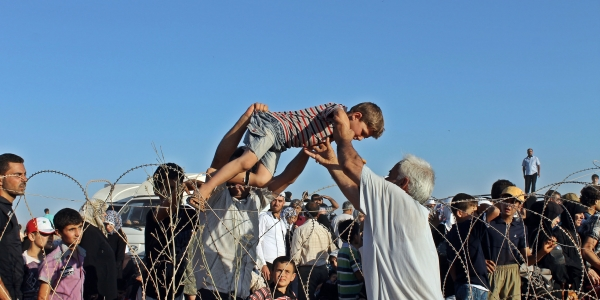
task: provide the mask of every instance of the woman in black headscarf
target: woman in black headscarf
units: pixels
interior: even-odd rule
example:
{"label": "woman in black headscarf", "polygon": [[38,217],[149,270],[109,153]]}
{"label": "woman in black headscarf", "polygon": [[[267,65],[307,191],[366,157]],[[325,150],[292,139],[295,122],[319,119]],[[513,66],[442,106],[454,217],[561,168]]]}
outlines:
{"label": "woman in black headscarf", "polygon": [[[552,201],[536,202],[531,208],[531,212],[528,215],[526,221],[528,233],[528,242],[529,246],[534,252],[542,248],[545,243],[554,236],[554,229],[560,221],[560,216],[564,209],[558,204]],[[552,277],[555,281],[555,288],[559,288],[568,281],[568,276],[565,264],[565,260],[562,251],[562,247],[556,247],[549,255],[545,255],[537,264],[540,268],[550,269],[552,273]]]}
{"label": "woman in black headscarf", "polygon": [[555,228],[554,233],[558,243],[561,247],[565,258],[566,269],[568,276],[566,283],[571,285],[571,290],[579,290],[582,283],[584,262],[582,259],[580,252],[582,242],[578,233],[578,229],[584,217],[584,213],[587,212],[587,207],[577,202],[564,202],[563,205],[565,209],[561,215],[561,220],[562,224],[559,228]]}

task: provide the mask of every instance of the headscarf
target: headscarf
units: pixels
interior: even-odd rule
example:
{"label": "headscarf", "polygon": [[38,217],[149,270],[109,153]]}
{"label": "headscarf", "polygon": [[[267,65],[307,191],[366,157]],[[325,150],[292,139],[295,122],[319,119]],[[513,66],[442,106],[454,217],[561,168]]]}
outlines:
{"label": "headscarf", "polygon": [[282,215],[285,220],[287,220],[292,217],[297,216],[296,208],[289,206],[282,211]]}
{"label": "headscarf", "polygon": [[86,201],[84,205],[80,208],[79,212],[82,217],[84,221],[96,227],[102,231],[105,236],[107,233],[104,225],[104,217],[105,213],[108,208],[108,204],[104,201],[99,199],[92,199],[91,201]]}
{"label": "headscarf", "polygon": [[552,201],[538,201],[531,208],[532,213],[527,215],[526,221],[529,233],[528,240],[532,246],[537,243],[538,247],[540,247],[551,237],[553,229],[552,226],[552,220],[561,215],[563,208],[558,204]]}
{"label": "headscarf", "polygon": [[566,201],[562,203],[565,208],[561,215],[561,222],[562,222],[561,226],[565,229],[571,231],[576,231],[576,226],[574,223],[575,215],[580,213],[584,213],[588,211],[587,207],[579,203]]}
{"label": "headscarf", "polygon": [[114,226],[114,228],[113,232],[109,232],[107,233],[112,235],[112,234],[118,231],[119,231],[122,226],[122,222],[121,217],[117,212],[113,210],[110,210],[106,212],[105,223],[108,223]]}

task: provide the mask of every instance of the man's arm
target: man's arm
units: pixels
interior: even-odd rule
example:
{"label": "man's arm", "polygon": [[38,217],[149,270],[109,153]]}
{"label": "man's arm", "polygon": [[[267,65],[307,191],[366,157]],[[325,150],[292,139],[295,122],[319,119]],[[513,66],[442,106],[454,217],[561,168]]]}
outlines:
{"label": "man's arm", "polygon": [[260,103],[253,103],[246,111],[229,131],[228,131],[219,144],[216,150],[215,155],[211,164],[211,169],[220,169],[226,164],[242,139],[254,111],[268,111],[268,106]]}
{"label": "man's arm", "polygon": [[0,279],[0,300],[10,300],[11,298],[6,287],[5,286],[1,278]]}
{"label": "man's arm", "polygon": [[257,266],[261,271],[262,274],[267,281],[271,280],[270,279],[270,270],[269,270],[264,257],[263,244],[264,240],[263,237],[267,230],[266,228],[265,215],[261,214],[259,217],[259,239],[256,250],[257,256]]}
{"label": "man's arm", "polygon": [[51,289],[50,285],[46,282],[41,282],[38,294],[38,300],[46,300],[48,296],[50,293]]}
{"label": "man's arm", "polygon": [[286,167],[282,173],[275,177],[269,182],[268,187],[273,193],[278,194],[285,190],[289,186],[295,182],[304,169],[308,161],[308,156],[302,149]]}
{"label": "man's arm", "polygon": [[346,113],[339,108],[335,113],[333,120],[334,122],[334,139],[337,144],[337,152],[339,164],[342,168],[342,170],[357,186],[360,182],[360,179],[364,162],[353,147],[352,142],[355,134],[350,128],[349,120]]}
{"label": "man's arm", "polygon": [[322,195],[322,197],[330,201],[332,209],[333,210],[337,210],[335,209],[339,208],[339,204],[331,197],[326,195]]}
{"label": "man's arm", "polygon": [[541,174],[541,165],[539,164],[537,164],[537,172],[538,170],[537,174],[539,178]]}
{"label": "man's arm", "polygon": [[595,254],[594,250],[598,242],[597,240],[591,237],[586,237],[583,245],[581,251],[582,256],[585,261],[590,263],[593,268],[600,270],[600,258]]}
{"label": "man's arm", "polygon": [[527,175],[526,174],[525,171],[526,169],[524,165],[522,166],[523,176]]}
{"label": "man's arm", "polygon": [[311,157],[314,158],[317,162],[325,167],[328,171],[346,198],[352,203],[355,208],[360,209],[360,199],[358,183],[353,181],[342,171],[335,153],[332,147],[329,139],[327,139],[324,145],[326,149],[321,152],[310,151],[307,149],[303,150]]}

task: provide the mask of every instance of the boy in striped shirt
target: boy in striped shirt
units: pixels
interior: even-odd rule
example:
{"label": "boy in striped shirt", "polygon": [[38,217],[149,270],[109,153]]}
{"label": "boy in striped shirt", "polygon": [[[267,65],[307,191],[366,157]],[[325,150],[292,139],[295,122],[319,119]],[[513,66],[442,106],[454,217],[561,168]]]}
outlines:
{"label": "boy in striped shirt", "polygon": [[362,273],[361,256],[358,250],[362,245],[362,237],[360,233],[359,224],[351,220],[347,220],[340,223],[338,226],[340,238],[343,242],[342,248],[339,250],[337,258],[338,295],[340,300],[351,299],[360,299],[360,295],[363,290],[364,280]]}
{"label": "boy in striped shirt", "polygon": [[[229,162],[222,168],[213,174],[211,179],[201,186],[199,190],[200,195],[204,200],[208,199],[214,188],[226,182],[261,187],[265,187],[273,177],[281,152],[293,147],[306,148],[325,142],[327,138],[333,135],[333,125],[334,119],[346,118],[350,124],[350,128],[355,134],[354,140],[360,140],[370,137],[379,138],[383,132],[384,128],[383,116],[380,108],[375,103],[365,102],[352,107],[347,113],[344,105],[329,103],[297,111],[269,112],[267,107],[262,104],[256,104],[250,108],[235,126],[248,126],[244,139],[245,149],[243,154],[238,158]],[[257,168],[254,173],[248,171],[253,168]]]}

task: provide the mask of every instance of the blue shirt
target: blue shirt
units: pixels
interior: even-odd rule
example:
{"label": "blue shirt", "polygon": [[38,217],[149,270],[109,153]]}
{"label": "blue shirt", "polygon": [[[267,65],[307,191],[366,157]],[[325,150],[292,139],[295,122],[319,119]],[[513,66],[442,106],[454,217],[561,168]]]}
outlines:
{"label": "blue shirt", "polygon": [[[448,240],[453,247],[446,247],[447,257],[450,263],[454,264],[456,272],[455,286],[466,284],[478,285],[489,289],[490,287],[482,242],[487,238],[487,224],[482,220],[478,218],[474,218],[454,225],[447,235]],[[461,256],[457,257],[457,251]],[[463,268],[466,265],[468,269]]]}
{"label": "blue shirt", "polygon": [[522,163],[522,166],[525,167],[525,175],[532,175],[538,173],[538,165],[541,165],[539,159],[535,156],[531,156],[533,157],[526,156]]}
{"label": "blue shirt", "polygon": [[484,241],[483,245],[485,252],[486,259],[494,261],[498,265],[520,264],[521,256],[518,251],[521,249],[525,249],[527,246],[525,235],[526,231],[525,226],[522,221],[513,219],[512,224],[506,224],[504,220],[499,216],[489,222],[489,226],[487,232],[487,237]]}

